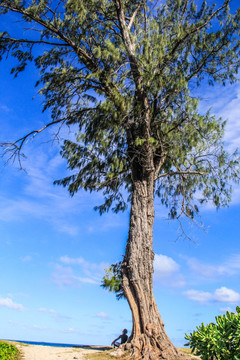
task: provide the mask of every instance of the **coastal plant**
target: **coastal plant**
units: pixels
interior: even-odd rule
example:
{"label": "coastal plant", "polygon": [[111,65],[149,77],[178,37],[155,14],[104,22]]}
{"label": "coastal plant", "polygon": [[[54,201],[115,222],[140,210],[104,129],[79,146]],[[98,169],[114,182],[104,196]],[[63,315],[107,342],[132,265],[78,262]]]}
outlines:
{"label": "coastal plant", "polygon": [[205,326],[203,323],[192,332],[194,333],[186,334],[185,339],[189,341],[185,346],[189,346],[196,355],[200,355],[202,360],[213,360],[217,359],[226,360],[240,360],[240,307],[237,306],[236,313],[231,312],[227,311],[226,314],[220,315],[215,317],[216,323],[211,323]]}
{"label": "coastal plant", "polygon": [[[55,183],[67,187],[72,196],[82,189],[90,192],[99,191],[103,196],[103,203],[94,207],[101,215],[111,209],[116,213],[124,211],[130,203],[129,229],[125,253],[121,266],[122,289],[132,311],[133,327],[131,344],[133,356],[147,360],[155,358],[171,359],[182,357],[167,335],[153,294],[153,227],[155,215],[154,199],[159,197],[161,205],[167,208],[169,217],[178,221],[184,236],[183,219],[197,222],[201,205],[209,202],[217,208],[228,205],[231,199],[231,185],[239,180],[239,161],[237,153],[228,154],[223,143],[225,121],[216,117],[209,111],[199,111],[199,85],[207,86],[232,84],[239,79],[240,55],[240,9],[233,9],[231,0],[219,0],[217,6],[206,1],[182,0],[149,1],[139,0],[0,0],[1,31],[0,36],[0,61],[14,57],[13,75],[18,76],[30,62],[39,70],[39,77],[36,85],[40,95],[44,97],[43,108],[52,118],[39,129],[30,130],[18,139],[3,143],[2,147],[10,159],[17,158],[21,167],[24,146],[28,140],[51,126],[56,126],[56,137],[64,125],[74,129],[77,138],[65,139],[60,152],[68,164],[69,175]],[[111,288],[119,290],[119,284],[115,288],[109,277]]]}
{"label": "coastal plant", "polygon": [[19,358],[19,352],[17,348],[13,345],[5,342],[0,341],[0,359],[3,360],[18,360]]}

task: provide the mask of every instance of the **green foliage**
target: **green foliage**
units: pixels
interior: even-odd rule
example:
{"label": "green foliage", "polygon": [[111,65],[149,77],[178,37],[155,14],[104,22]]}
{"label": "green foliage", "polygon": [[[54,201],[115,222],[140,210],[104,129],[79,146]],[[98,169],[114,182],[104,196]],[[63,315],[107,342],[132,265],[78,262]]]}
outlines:
{"label": "green foliage", "polygon": [[[17,20],[22,19],[29,30],[16,35],[10,34],[4,27],[0,33],[0,60],[12,56],[18,64],[12,68],[15,77],[22,72],[30,61],[39,69],[38,91],[45,98],[43,109],[51,112],[52,119],[49,124],[64,124],[78,129],[75,140],[65,140],[61,153],[68,163],[71,175],[54,183],[68,187],[71,196],[81,189],[88,191],[103,191],[104,203],[95,208],[100,214],[111,209],[116,212],[126,210],[133,187],[133,174],[143,174],[144,162],[151,151],[156,182],[155,194],[168,209],[169,217],[178,219],[182,216],[192,219],[198,215],[201,203],[211,202],[217,207],[226,206],[231,200],[232,183],[239,180],[239,161],[237,153],[229,154],[224,150],[223,138],[225,122],[208,113],[201,114],[198,107],[199,100],[193,91],[201,84],[224,84],[237,82],[240,63],[240,42],[239,38],[240,8],[232,14],[230,1],[219,1],[222,5],[208,5],[206,1],[168,0],[157,4],[136,0],[60,0],[56,3],[50,0],[13,1],[0,0],[0,15],[6,17],[11,13]],[[26,139],[13,144],[13,151],[20,152]],[[122,19],[118,6],[119,2],[124,15]]]}
{"label": "green foliage", "polygon": [[226,314],[217,316],[216,318],[216,323],[211,323],[206,326],[202,323],[195,332],[195,330],[189,335],[186,334],[185,339],[189,341],[186,345],[190,347],[197,355],[201,355],[201,359],[206,360],[212,359],[231,360],[240,360],[240,309],[238,306],[236,309],[236,313],[231,313],[227,311]]}
{"label": "green foliage", "polygon": [[116,297],[118,300],[125,297],[122,286],[122,275],[121,270],[122,262],[117,262],[116,264],[112,264],[108,269],[105,269],[105,275],[103,278],[101,286],[105,289],[116,294]]}
{"label": "green foliage", "polygon": [[0,359],[3,360],[15,360],[19,359],[19,352],[17,348],[11,344],[10,344],[0,341]]}

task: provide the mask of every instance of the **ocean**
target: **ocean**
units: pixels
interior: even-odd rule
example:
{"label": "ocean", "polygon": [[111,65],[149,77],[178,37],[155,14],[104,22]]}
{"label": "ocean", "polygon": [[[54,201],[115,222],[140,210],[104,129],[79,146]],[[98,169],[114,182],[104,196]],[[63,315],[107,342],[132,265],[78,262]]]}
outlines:
{"label": "ocean", "polygon": [[45,346],[62,347],[89,347],[85,345],[73,344],[58,343],[44,342],[32,341],[16,340],[7,340],[10,341],[15,341],[21,343],[23,343],[31,345],[41,345]]}

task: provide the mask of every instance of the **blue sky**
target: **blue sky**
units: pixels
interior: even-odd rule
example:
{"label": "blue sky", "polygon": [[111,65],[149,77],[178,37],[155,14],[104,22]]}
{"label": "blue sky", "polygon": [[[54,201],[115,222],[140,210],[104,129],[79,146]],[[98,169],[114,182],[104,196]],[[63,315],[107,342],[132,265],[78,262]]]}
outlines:
{"label": "blue sky", "polygon": [[[116,215],[111,213],[100,216],[93,210],[94,206],[101,203],[101,194],[81,191],[71,199],[66,189],[53,185],[53,181],[66,175],[66,164],[59,154],[59,144],[49,142],[53,129],[28,142],[24,150],[27,158],[23,163],[26,172],[19,170],[17,164],[4,164],[5,159],[0,159],[0,270],[0,315],[1,321],[0,338],[84,344],[109,344],[125,327],[131,330],[131,315],[126,300],[117,301],[113,295],[103,290],[100,285],[105,268],[122,258],[127,238],[129,212]],[[193,241],[178,239],[178,224],[167,220],[165,211],[156,199],[156,218],[154,228],[154,241],[155,261],[154,288],[156,300],[170,338],[177,346],[184,344],[184,334],[191,331],[202,322],[212,322],[215,316],[229,309],[234,311],[236,306],[240,304],[240,244],[239,240],[240,188],[235,186],[231,207],[217,211],[210,206],[202,208],[202,218],[207,232],[189,225],[187,230]],[[12,59],[0,64],[1,79],[0,84],[0,141],[16,139],[32,129],[39,128],[47,121],[48,114],[41,114],[41,99],[36,94],[34,84],[38,75],[36,70],[30,67],[15,80],[9,75]],[[225,138],[229,152],[239,146],[240,132],[240,84],[223,88],[201,88],[201,111],[212,107],[212,112],[228,120]],[[64,130],[60,136],[73,136]]]}

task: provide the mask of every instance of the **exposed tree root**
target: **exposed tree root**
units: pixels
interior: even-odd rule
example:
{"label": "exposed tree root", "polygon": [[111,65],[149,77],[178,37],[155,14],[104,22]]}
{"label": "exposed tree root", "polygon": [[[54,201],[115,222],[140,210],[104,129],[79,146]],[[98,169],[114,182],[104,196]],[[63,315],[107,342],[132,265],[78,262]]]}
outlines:
{"label": "exposed tree root", "polygon": [[175,354],[169,354],[169,350],[167,349],[166,349],[162,351],[159,349],[150,348],[146,348],[140,352],[139,349],[134,348],[134,346],[130,343],[125,345],[121,345],[120,348],[110,353],[110,355],[115,357],[119,359],[124,358],[124,360],[126,360],[126,351],[127,349],[129,355],[129,359],[138,360],[191,360],[198,359],[200,358],[193,355],[187,354],[186,354],[181,351],[177,349],[176,350]]}
{"label": "exposed tree root", "polygon": [[186,354],[176,348],[172,345],[166,344],[167,345],[161,344],[161,346],[156,339],[147,337],[146,335],[142,335],[135,339],[130,343],[125,344],[121,345],[119,349],[114,351],[111,355],[121,358],[124,354],[126,349],[129,351],[130,357],[136,360],[189,360],[198,359],[195,356]]}

